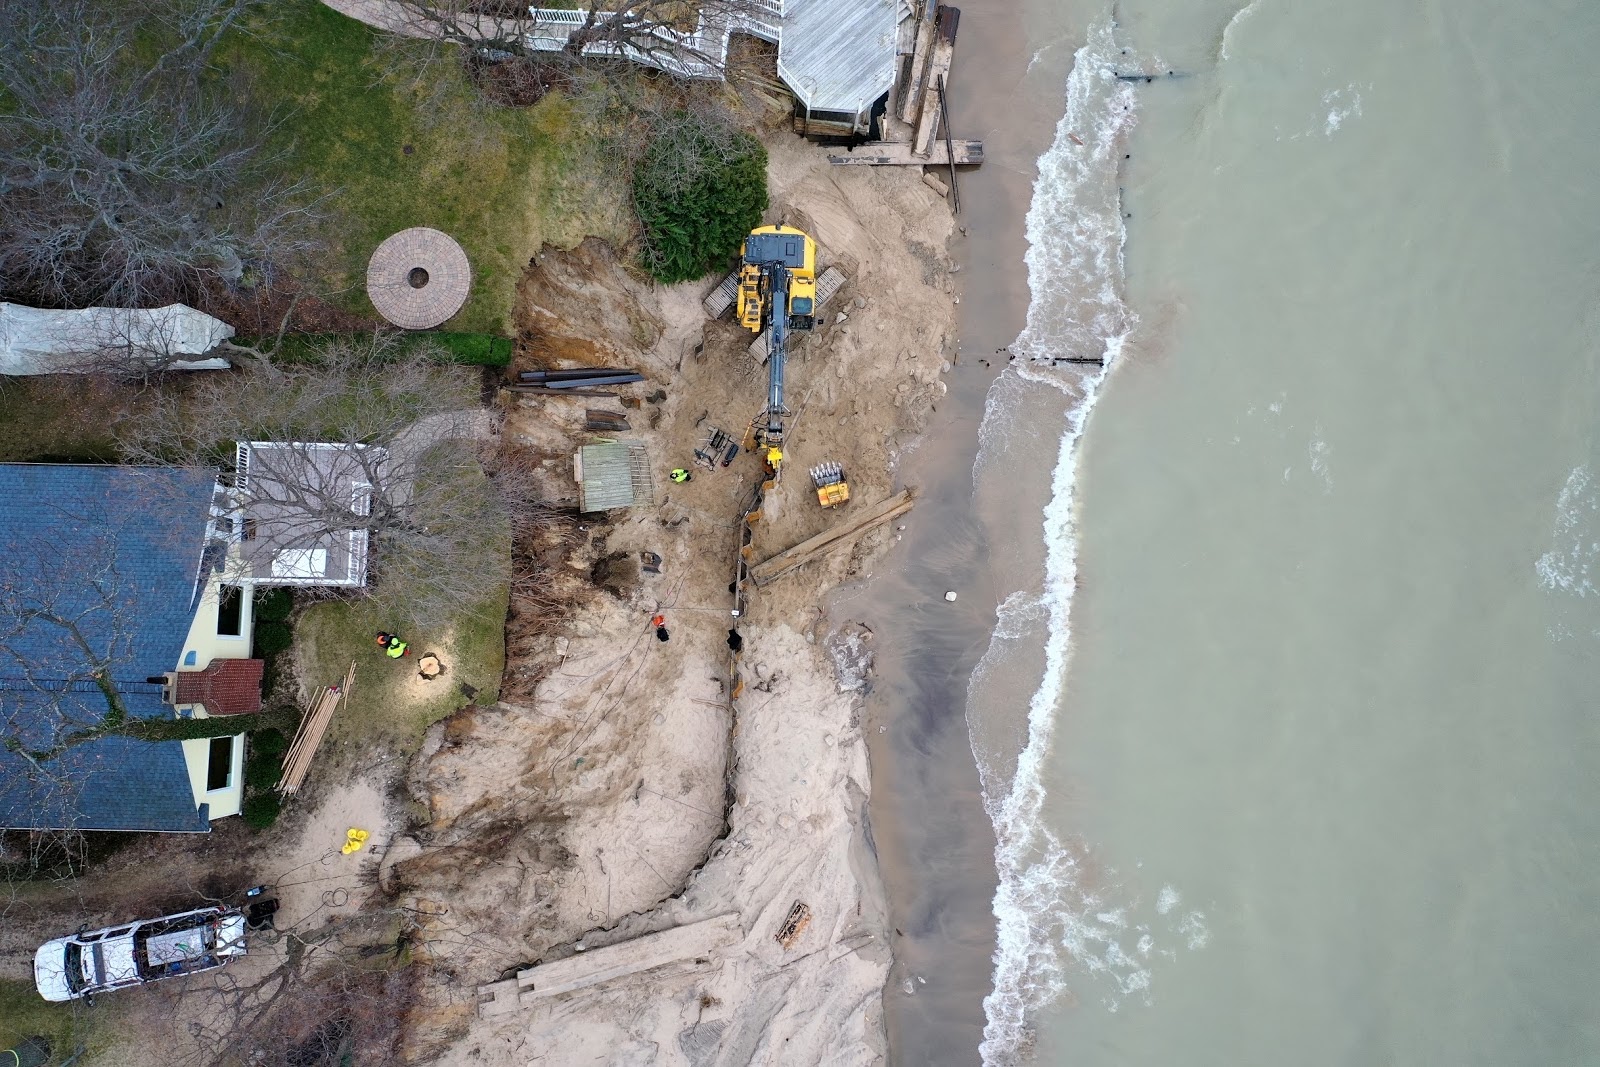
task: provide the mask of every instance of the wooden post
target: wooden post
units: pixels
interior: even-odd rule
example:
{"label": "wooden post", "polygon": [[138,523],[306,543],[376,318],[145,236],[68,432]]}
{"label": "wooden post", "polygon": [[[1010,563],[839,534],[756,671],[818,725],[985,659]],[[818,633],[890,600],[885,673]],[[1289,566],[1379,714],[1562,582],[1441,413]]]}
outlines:
{"label": "wooden post", "polygon": [[940,115],[944,129],[944,137],[949,165],[950,188],[954,214],[959,214],[960,206],[955,163],[956,158],[951,138],[950,123],[946,100],[946,77],[942,74],[937,86]]}

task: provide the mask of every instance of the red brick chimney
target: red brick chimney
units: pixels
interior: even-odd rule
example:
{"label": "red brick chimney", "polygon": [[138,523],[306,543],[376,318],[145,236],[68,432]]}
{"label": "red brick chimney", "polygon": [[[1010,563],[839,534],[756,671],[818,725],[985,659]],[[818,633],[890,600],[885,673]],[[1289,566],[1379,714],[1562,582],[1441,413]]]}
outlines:
{"label": "red brick chimney", "polygon": [[172,703],[176,705],[202,704],[210,715],[219,716],[245,714],[259,711],[262,705],[261,692],[264,662],[258,659],[218,659],[203,670],[175,672],[173,685],[170,689]]}

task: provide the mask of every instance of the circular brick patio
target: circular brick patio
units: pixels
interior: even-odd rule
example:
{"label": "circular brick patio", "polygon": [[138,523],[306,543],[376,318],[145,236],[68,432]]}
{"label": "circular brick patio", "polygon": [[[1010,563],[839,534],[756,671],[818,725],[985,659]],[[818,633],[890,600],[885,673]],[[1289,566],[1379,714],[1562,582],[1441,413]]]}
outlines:
{"label": "circular brick patio", "polygon": [[465,302],[471,285],[470,267],[466,254],[453,238],[435,229],[416,227],[394,234],[381,243],[370,258],[367,273],[367,291],[374,306],[384,318],[405,329],[421,330],[438,326],[458,312]]}

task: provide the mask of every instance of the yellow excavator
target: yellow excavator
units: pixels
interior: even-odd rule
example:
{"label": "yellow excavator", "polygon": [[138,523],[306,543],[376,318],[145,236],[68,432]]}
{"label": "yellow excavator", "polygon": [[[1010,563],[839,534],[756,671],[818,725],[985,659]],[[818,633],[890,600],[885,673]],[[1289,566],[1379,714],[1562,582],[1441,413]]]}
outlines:
{"label": "yellow excavator", "polygon": [[789,414],[784,406],[784,384],[786,345],[789,331],[813,329],[816,309],[816,243],[809,235],[792,226],[763,226],[752,231],[742,244],[736,311],[740,324],[754,332],[768,331],[769,392],[766,407],[753,424],[750,445],[766,449],[765,464],[775,472],[783,460],[784,420]]}

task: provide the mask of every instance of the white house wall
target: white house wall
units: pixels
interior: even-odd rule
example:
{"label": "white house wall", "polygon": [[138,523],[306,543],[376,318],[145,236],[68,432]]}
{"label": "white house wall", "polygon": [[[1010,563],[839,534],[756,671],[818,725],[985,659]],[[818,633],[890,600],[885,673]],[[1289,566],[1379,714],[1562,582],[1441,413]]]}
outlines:
{"label": "white house wall", "polygon": [[[253,588],[247,584],[241,585],[241,634],[236,637],[216,633],[222,581],[218,575],[212,574],[202,595],[176,668],[180,672],[205,670],[214,660],[251,658],[251,636],[253,624]],[[207,791],[210,739],[186,740],[182,742],[186,765],[196,805],[210,804],[209,816],[212,820],[238,814],[242,808],[245,737],[241,733],[234,738],[232,767],[227,788]],[[203,705],[179,705],[177,711],[198,718],[210,717]]]}

